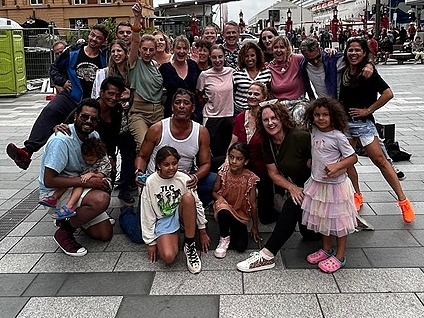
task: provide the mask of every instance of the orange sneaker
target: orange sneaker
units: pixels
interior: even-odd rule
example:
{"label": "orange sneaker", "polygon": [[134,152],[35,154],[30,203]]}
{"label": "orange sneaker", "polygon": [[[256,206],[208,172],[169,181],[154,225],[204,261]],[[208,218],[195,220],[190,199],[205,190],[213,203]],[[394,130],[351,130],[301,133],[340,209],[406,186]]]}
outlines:
{"label": "orange sneaker", "polygon": [[398,204],[402,212],[404,222],[406,223],[410,223],[414,221],[415,217],[415,214],[412,206],[408,198],[405,199],[401,201],[398,201]]}
{"label": "orange sneaker", "polygon": [[357,212],[359,212],[359,211],[361,208],[363,204],[363,197],[362,193],[354,193],[354,201]]}

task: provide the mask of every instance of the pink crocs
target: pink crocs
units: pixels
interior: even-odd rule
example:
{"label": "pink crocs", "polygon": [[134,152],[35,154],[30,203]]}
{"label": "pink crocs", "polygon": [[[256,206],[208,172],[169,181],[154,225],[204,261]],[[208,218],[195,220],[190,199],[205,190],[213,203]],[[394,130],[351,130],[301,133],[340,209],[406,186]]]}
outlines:
{"label": "pink crocs", "polygon": [[341,261],[333,255],[328,258],[318,263],[318,267],[324,272],[329,273],[333,273],[335,272],[346,265],[346,259],[345,257],[343,261]]}
{"label": "pink crocs", "polygon": [[332,249],[331,253],[327,253],[325,250],[321,249],[319,249],[319,250],[307,256],[306,259],[310,264],[316,264],[328,258],[334,254],[334,252]]}

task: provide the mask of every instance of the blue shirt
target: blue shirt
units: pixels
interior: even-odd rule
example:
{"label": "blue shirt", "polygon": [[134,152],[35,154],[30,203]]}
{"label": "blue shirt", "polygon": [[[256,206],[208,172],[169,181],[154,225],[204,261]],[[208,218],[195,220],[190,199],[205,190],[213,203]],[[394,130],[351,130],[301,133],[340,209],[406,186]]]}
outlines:
{"label": "blue shirt", "polygon": [[[71,135],[59,133],[57,135],[53,134],[48,140],[43,153],[38,181],[39,181],[39,191],[42,196],[55,189],[46,187],[44,183],[45,168],[49,168],[57,172],[61,176],[79,176],[87,167],[87,166],[82,157],[81,150],[82,140],[80,140],[75,129],[74,124],[70,124],[69,127]],[[99,134],[94,131],[89,136],[89,138],[99,138]]]}

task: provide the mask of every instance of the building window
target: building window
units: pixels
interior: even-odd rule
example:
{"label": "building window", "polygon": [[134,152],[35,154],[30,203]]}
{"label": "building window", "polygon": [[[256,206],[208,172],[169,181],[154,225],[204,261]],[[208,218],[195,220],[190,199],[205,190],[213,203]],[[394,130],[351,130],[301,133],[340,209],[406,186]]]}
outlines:
{"label": "building window", "polygon": [[68,20],[70,21],[70,28],[73,29],[78,29],[78,26],[81,30],[83,28],[87,28],[88,24],[88,19],[86,18],[72,18]]}
{"label": "building window", "polygon": [[86,4],[86,0],[74,0],[74,3],[75,5]]}
{"label": "building window", "polygon": [[43,0],[30,0],[30,4],[33,5],[41,5],[43,4]]}
{"label": "building window", "polygon": [[112,0],[100,0],[100,4],[108,4],[112,3]]}

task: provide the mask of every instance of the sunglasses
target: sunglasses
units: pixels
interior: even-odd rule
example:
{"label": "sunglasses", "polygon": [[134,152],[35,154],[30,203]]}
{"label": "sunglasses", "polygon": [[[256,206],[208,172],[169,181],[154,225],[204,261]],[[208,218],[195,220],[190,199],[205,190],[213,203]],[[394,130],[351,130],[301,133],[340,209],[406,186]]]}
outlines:
{"label": "sunglasses", "polygon": [[277,103],[278,102],[280,101],[277,99],[272,99],[270,100],[264,101],[259,103],[259,106],[262,107],[273,105]]}
{"label": "sunglasses", "polygon": [[82,120],[80,121],[87,122],[89,120],[93,123],[97,123],[99,120],[97,116],[92,116],[84,113],[80,113],[79,118]]}

